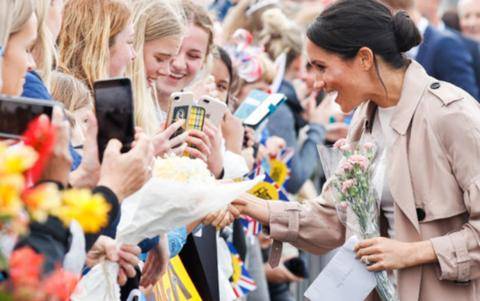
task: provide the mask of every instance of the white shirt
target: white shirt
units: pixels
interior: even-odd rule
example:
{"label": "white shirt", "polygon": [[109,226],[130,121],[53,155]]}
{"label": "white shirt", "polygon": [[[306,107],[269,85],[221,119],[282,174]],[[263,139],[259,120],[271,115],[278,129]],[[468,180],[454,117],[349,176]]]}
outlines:
{"label": "white shirt", "polygon": [[378,107],[373,129],[377,134],[376,136],[382,138],[377,142],[379,149],[379,156],[377,160],[378,167],[373,180],[379,194],[380,206],[388,222],[388,233],[391,239],[395,237],[394,228],[394,201],[389,187],[387,175],[388,175],[387,169],[390,165],[387,154],[389,148],[393,145],[395,137],[395,133],[393,129],[390,125],[391,120],[396,108],[397,107],[382,108]]}

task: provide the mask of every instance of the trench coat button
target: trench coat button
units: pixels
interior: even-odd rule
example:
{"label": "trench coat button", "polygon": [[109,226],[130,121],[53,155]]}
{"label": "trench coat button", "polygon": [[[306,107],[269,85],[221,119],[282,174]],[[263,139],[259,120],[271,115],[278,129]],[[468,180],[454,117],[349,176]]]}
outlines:
{"label": "trench coat button", "polygon": [[417,208],[416,210],[418,222],[419,220],[420,222],[424,220],[426,216],[424,209],[420,208]]}
{"label": "trench coat button", "polygon": [[438,89],[440,88],[440,84],[439,82],[435,82],[431,84],[430,87],[432,89]]}

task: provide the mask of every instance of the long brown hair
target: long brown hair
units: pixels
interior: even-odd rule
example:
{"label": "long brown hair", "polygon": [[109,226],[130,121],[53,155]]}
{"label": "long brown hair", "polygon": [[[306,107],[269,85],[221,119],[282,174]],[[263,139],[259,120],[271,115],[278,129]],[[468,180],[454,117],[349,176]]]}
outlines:
{"label": "long brown hair", "polygon": [[102,79],[108,78],[109,47],[113,45],[117,34],[124,30],[131,20],[131,12],[130,8],[125,1],[119,0],[69,0],[65,6],[64,11],[64,17],[59,39],[59,47],[60,51],[59,62],[60,69],[82,80],[92,89],[94,81]]}

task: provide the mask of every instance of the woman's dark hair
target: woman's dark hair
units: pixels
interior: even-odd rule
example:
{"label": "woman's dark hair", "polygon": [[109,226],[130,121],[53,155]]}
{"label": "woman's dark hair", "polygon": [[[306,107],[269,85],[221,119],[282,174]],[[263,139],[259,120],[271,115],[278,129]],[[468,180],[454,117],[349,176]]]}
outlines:
{"label": "woman's dark hair", "polygon": [[418,29],[405,11],[400,11],[393,16],[388,8],[383,4],[375,0],[339,0],[321,13],[307,31],[307,37],[316,45],[327,51],[337,54],[346,59],[354,58],[362,47],[369,47],[374,54],[379,56],[394,68],[400,68],[406,65],[407,61],[403,53],[420,44],[422,39]]}
{"label": "woman's dark hair", "polygon": [[230,83],[227,92],[227,96],[226,103],[228,104],[232,88],[236,82],[236,75],[234,70],[232,61],[230,56],[226,50],[219,46],[217,46],[216,49],[217,58],[221,60],[223,62],[227,69],[229,76],[229,81]]}

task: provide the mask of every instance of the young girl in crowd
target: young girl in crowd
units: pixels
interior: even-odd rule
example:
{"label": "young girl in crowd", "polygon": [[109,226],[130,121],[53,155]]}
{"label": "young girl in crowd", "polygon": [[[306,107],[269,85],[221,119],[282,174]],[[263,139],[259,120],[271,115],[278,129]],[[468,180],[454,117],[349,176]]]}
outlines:
{"label": "young girl in crowd", "polygon": [[54,71],[51,77],[51,92],[53,99],[63,103],[64,107],[70,115],[72,128],[71,139],[72,144],[75,148],[79,149],[83,148],[83,144],[85,139],[89,113],[93,112],[94,108],[93,104],[93,100],[90,92],[86,85],[78,79],[65,73]]}

